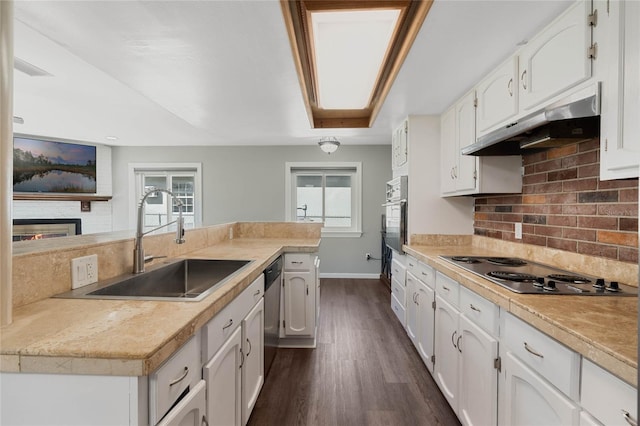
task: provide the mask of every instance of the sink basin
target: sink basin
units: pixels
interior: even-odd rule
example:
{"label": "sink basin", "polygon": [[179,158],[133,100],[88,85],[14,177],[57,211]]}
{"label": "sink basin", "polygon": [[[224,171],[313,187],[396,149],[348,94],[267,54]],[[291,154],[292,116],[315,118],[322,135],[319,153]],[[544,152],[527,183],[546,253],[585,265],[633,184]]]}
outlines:
{"label": "sink basin", "polygon": [[141,274],[129,274],[110,280],[93,284],[54,296],[61,298],[84,298],[107,299],[143,300],[196,301],[200,301],[232,278],[253,261],[242,260],[180,259],[147,271]]}

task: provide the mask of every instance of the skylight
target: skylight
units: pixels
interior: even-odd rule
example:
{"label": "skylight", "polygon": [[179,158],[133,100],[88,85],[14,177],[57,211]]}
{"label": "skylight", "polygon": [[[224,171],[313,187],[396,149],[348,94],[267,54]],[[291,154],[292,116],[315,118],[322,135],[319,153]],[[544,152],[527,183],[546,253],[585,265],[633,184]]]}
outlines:
{"label": "skylight", "polygon": [[358,128],[371,127],[434,0],[366,0],[350,1],[280,0],[306,109],[312,128]]}
{"label": "skylight", "polygon": [[327,12],[311,12],[316,72],[318,81],[319,107],[323,109],[365,109],[368,105],[378,76],[397,24],[400,13],[399,9],[391,10],[371,10]]}

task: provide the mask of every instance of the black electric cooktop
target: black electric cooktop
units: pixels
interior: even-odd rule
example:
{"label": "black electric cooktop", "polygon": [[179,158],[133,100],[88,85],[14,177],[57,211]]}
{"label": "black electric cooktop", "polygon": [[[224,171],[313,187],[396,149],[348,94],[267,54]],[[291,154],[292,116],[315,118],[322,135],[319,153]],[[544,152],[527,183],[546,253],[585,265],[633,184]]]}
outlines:
{"label": "black electric cooktop", "polygon": [[524,294],[573,295],[596,296],[638,296],[637,288],[615,281],[610,281],[605,278],[567,271],[532,261],[511,257],[456,256],[441,256],[439,257],[466,270],[514,292]]}

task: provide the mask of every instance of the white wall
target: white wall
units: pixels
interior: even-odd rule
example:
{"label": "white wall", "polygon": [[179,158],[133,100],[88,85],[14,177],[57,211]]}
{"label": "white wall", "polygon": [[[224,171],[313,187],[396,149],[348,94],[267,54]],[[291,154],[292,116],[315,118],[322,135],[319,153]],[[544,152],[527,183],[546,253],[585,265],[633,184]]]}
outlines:
{"label": "white wall", "polygon": [[363,235],[359,238],[323,238],[320,254],[321,260],[321,273],[360,274],[378,275],[380,271],[380,261],[366,261],[365,254],[370,252],[375,258],[380,258],[380,227],[385,197],[385,184],[391,177],[391,145],[375,146],[341,146],[337,152],[329,156],[321,151],[315,143],[309,146],[286,146],[196,147],[113,147],[113,231],[135,228],[133,224],[129,223],[130,209],[136,208],[134,202],[128,199],[128,164],[150,162],[202,162],[203,204],[203,226],[236,221],[285,221],[285,162],[346,162],[361,161],[363,165]]}

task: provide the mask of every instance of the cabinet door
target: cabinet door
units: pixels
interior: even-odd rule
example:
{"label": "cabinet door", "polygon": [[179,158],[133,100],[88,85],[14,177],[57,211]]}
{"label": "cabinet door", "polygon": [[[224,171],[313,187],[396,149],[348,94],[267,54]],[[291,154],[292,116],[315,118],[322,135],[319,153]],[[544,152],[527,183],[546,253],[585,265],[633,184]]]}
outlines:
{"label": "cabinet door", "polygon": [[517,90],[518,86],[516,82],[518,61],[516,57],[511,58],[488,76],[478,85],[476,90],[477,102],[476,119],[477,131],[477,137],[486,133],[496,125],[505,121],[516,114],[518,106],[517,101]]}
{"label": "cabinet door", "polygon": [[432,355],[434,355],[434,336],[435,312],[433,307],[433,303],[435,299],[435,291],[420,281],[418,284],[416,301],[418,309],[417,325],[417,334],[416,345],[418,352],[429,371],[433,374],[433,368]]}
{"label": "cabinet door", "polygon": [[290,336],[302,335],[303,336],[313,336],[315,328],[315,288],[312,287],[314,282],[312,272],[284,272],[284,317],[285,325],[284,329],[285,335]]}
{"label": "cabinet door", "polygon": [[209,424],[205,415],[206,407],[206,385],[204,380],[200,380],[189,392],[186,397],[179,402],[158,424],[158,426],[201,426]]}
{"label": "cabinet door", "polygon": [[531,112],[546,101],[585,80],[591,76],[591,60],[588,55],[588,49],[591,43],[591,28],[588,24],[587,18],[591,11],[591,1],[578,1],[554,22],[540,33],[521,50],[519,56],[519,98],[520,112]]}
{"label": "cabinet door", "polygon": [[455,108],[451,108],[441,115],[441,136],[441,191],[443,194],[455,192],[456,187],[455,184],[456,148],[456,140],[455,135],[456,131],[455,112]]}
{"label": "cabinet door", "polygon": [[510,425],[530,425],[565,426],[578,424],[579,410],[577,406],[562,393],[530,369],[509,351],[502,358],[502,369],[504,376],[504,386],[499,386],[499,405],[500,409],[499,424]]}
{"label": "cabinet door", "polygon": [[241,352],[242,342],[241,327],[238,327],[210,361],[203,369],[203,375],[207,383],[207,418],[210,426],[216,425],[225,426],[233,425],[237,426],[241,424],[241,370],[242,356]]}
{"label": "cabinet door", "polygon": [[610,13],[600,13],[599,24],[597,28],[602,55],[603,66],[601,108],[601,151],[600,174],[601,180],[637,177],[640,163],[640,90],[640,4],[636,1],[615,1],[604,4],[596,3],[601,11],[608,10]]}
{"label": "cabinet door", "polygon": [[498,341],[485,332],[468,319],[465,315],[460,315],[460,332],[462,336],[458,346],[460,353],[460,379],[459,418],[464,425],[497,425],[498,376],[497,371],[494,367],[494,361],[498,355]]}
{"label": "cabinet door", "polygon": [[459,311],[445,301],[441,297],[436,295],[435,330],[435,366],[434,371],[437,384],[452,408],[457,414],[458,410],[458,372],[459,356],[457,343],[459,338],[458,329]]}
{"label": "cabinet door", "polygon": [[474,104],[475,98],[475,92],[470,92],[456,104],[456,135],[457,145],[455,153],[458,165],[456,171],[456,191],[472,191],[476,189],[477,166],[478,156],[462,155],[460,150],[476,141],[475,132],[475,108]]}
{"label": "cabinet door", "polygon": [[397,128],[395,132],[392,139],[392,145],[393,169],[403,166],[407,162],[408,154],[407,142],[408,138],[408,121],[405,120],[401,126]]}
{"label": "cabinet door", "polygon": [[408,272],[406,276],[406,293],[407,297],[406,310],[406,323],[405,327],[408,335],[416,347],[417,345],[418,313],[417,296],[418,279],[412,274]]}
{"label": "cabinet door", "polygon": [[242,425],[247,424],[249,418],[264,383],[264,301],[261,299],[254,307],[242,322],[242,339],[244,358],[242,366]]}

